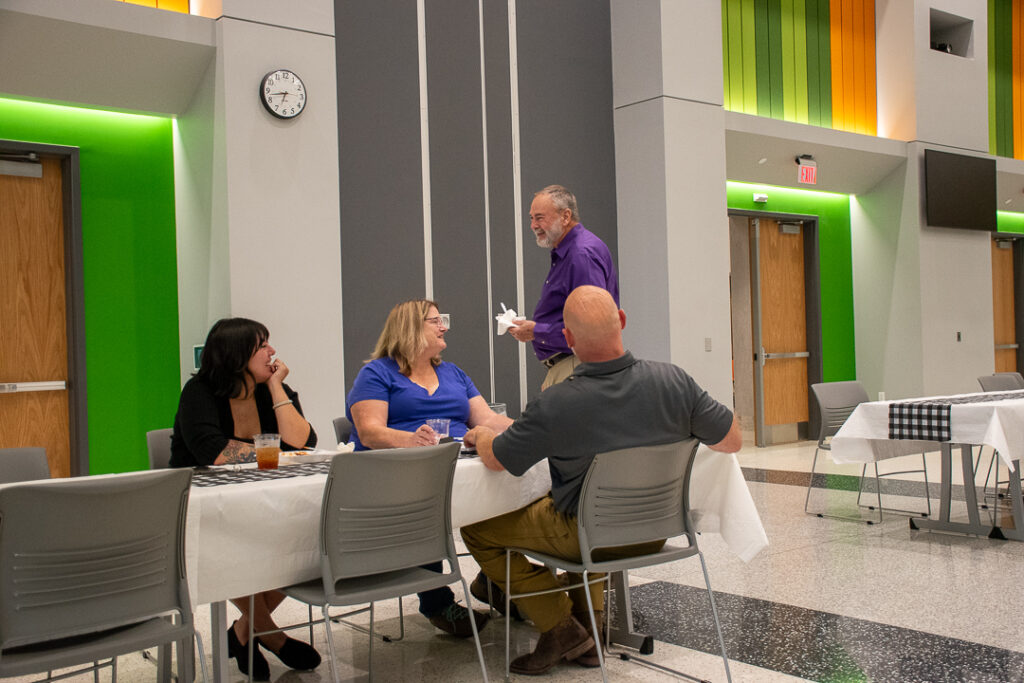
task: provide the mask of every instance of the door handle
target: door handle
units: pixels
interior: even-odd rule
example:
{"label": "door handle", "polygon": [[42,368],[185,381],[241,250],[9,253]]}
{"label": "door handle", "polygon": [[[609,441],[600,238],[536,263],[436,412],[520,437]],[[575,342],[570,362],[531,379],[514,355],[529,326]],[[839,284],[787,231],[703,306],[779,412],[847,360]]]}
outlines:
{"label": "door handle", "polygon": [[66,381],[43,381],[41,382],[26,382],[4,383],[0,382],[0,393],[15,393],[45,391],[60,391],[66,389]]}
{"label": "door handle", "polygon": [[775,353],[764,353],[762,350],[762,355],[765,360],[799,358],[806,358],[810,355],[808,351],[797,352]]}

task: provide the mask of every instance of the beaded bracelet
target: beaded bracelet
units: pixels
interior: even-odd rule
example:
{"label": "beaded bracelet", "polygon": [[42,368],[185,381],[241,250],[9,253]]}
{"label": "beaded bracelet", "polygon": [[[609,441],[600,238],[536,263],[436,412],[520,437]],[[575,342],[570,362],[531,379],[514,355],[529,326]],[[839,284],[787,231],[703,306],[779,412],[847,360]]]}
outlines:
{"label": "beaded bracelet", "polygon": [[276,410],[278,408],[285,405],[292,404],[293,404],[293,400],[287,399],[289,400],[284,400],[273,404],[272,409]]}

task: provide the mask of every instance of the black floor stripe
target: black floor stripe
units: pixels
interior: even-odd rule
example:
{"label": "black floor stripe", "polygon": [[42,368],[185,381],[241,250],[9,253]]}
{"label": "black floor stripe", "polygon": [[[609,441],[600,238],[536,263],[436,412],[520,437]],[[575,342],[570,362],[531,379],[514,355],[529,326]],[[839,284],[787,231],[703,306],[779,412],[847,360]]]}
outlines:
{"label": "black floor stripe", "polygon": [[[1024,654],[918,631],[716,591],[715,595],[729,659],[815,681],[841,682],[864,681],[911,683],[1001,683],[1024,680]],[[631,593],[636,631],[653,635],[654,639],[719,656],[720,652],[707,594],[703,589],[659,581],[633,587]],[[963,618],[993,618],[992,614],[977,613]],[[1010,614],[1007,628],[1017,619]]]}

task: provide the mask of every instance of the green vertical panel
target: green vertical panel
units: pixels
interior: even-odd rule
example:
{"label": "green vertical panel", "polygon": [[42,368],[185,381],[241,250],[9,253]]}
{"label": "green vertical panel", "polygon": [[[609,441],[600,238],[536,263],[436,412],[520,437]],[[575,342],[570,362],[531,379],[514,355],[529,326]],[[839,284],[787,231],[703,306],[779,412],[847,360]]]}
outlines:
{"label": "green vertical panel", "polygon": [[769,0],[754,0],[755,38],[756,69],[757,105],[757,115],[771,117],[771,77],[770,54],[769,19]]}
{"label": "green vertical panel", "polygon": [[996,17],[996,0],[988,0],[987,14],[988,26],[988,110],[989,154],[998,154],[998,123],[996,97],[996,40],[997,30],[995,25]]}
{"label": "green vertical panel", "polygon": [[818,80],[819,85],[818,90],[821,126],[832,127],[832,95],[831,72],[831,43],[830,10],[829,0],[817,0],[818,65],[819,63]]}
{"label": "green vertical panel", "polygon": [[996,18],[995,25],[995,81],[997,150],[996,154],[1012,158],[1014,154],[1013,103],[1013,56],[1014,52],[1012,22],[1012,6],[1010,0],[994,0]]}
{"label": "green vertical panel", "polygon": [[807,72],[807,52],[805,0],[793,0],[793,9],[794,21],[793,25],[794,37],[793,43],[794,57],[794,79],[795,121],[806,124],[809,120],[808,109]]}
{"label": "green vertical panel", "polygon": [[0,138],[79,147],[86,353],[88,432],[91,474],[148,469],[144,432],[172,425],[180,389],[172,123],[170,119],[107,112],[0,98]]}
{"label": "green vertical panel", "polygon": [[723,84],[723,105],[726,110],[731,110],[730,95],[729,89],[730,85],[729,68],[729,39],[728,8],[728,0],[722,0],[721,4],[722,18],[721,16],[722,30]]}
{"label": "green vertical panel", "polygon": [[780,119],[784,118],[783,54],[782,47],[782,27],[781,6],[782,0],[768,0],[768,21],[770,92],[770,117]]}
{"label": "green vertical panel", "polygon": [[742,58],[744,42],[749,38],[743,34],[738,0],[728,0],[729,59],[728,64],[730,88],[729,86],[730,110],[739,111],[744,111],[742,107],[744,89],[748,86],[743,77],[743,63]]}
{"label": "green vertical panel", "polygon": [[743,111],[752,114],[758,114],[757,60],[756,43],[755,0],[742,0],[742,33],[744,37],[743,44]]}
{"label": "green vertical panel", "polygon": [[782,57],[782,74],[783,118],[788,121],[796,121],[795,76],[795,33],[793,28],[794,20],[794,0],[780,0],[780,46]]}
{"label": "green vertical panel", "polygon": [[752,203],[753,192],[765,193],[769,196],[768,207],[772,212],[818,216],[819,243],[823,381],[828,382],[856,379],[855,343],[850,206],[850,199],[848,195],[730,182],[726,184],[728,209],[763,211],[765,206]]}
{"label": "green vertical panel", "polygon": [[820,38],[817,22],[819,0],[805,0],[806,67],[807,93],[807,112],[809,124],[820,126],[825,125],[821,119],[820,90],[820,81],[819,72],[822,67],[819,61],[818,44]]}

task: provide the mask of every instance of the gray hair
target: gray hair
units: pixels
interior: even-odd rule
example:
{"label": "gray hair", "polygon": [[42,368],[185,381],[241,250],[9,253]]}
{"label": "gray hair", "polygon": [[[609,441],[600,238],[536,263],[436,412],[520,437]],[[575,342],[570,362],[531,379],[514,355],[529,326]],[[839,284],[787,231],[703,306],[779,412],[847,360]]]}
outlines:
{"label": "gray hair", "polygon": [[569,209],[571,213],[572,220],[577,223],[580,221],[576,197],[566,187],[559,185],[550,185],[535,193],[535,197],[542,194],[548,195],[559,212]]}

